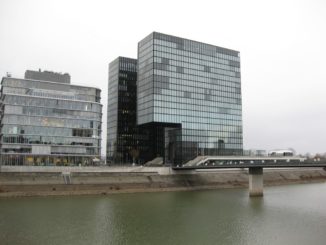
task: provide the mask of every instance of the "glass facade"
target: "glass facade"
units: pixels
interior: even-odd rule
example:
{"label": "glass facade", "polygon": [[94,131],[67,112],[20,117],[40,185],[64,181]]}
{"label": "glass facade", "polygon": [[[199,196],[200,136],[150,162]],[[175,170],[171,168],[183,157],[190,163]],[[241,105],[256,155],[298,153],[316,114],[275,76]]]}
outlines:
{"label": "glass facade", "polygon": [[66,82],[54,82],[26,79],[20,79],[8,77],[4,77],[1,82],[0,103],[1,108],[0,141],[1,164],[7,165],[90,165],[99,160],[101,151],[101,128],[102,106],[100,103],[100,89],[95,88],[72,85]]}
{"label": "glass facade", "polygon": [[137,69],[137,61],[138,60],[124,57],[119,57],[109,64],[109,79],[108,94],[107,143],[107,162],[119,164],[124,163],[131,163],[139,156],[140,146],[140,139],[136,123],[136,91]]}
{"label": "glass facade", "polygon": [[164,152],[153,149],[153,155],[164,157],[165,161],[175,164],[182,164],[200,155],[241,155],[243,147],[242,126],[241,80],[240,69],[240,53],[236,51],[190,40],[154,32],[138,43],[137,111],[137,122],[140,127],[159,127],[161,132],[156,140],[164,148]]}

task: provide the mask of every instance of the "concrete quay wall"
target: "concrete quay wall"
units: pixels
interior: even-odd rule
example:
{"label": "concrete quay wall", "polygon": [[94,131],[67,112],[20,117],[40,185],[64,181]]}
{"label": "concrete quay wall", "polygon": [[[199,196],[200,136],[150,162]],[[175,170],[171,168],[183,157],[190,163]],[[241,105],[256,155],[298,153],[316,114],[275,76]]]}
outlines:
{"label": "concrete quay wall", "polygon": [[[62,172],[51,172],[47,171],[39,172],[0,172],[0,197],[19,196],[67,195],[98,194],[103,194],[131,192],[167,191],[180,190],[189,190],[221,188],[243,188],[248,187],[248,170],[229,170],[199,171],[185,172],[179,171],[168,174],[161,174],[157,171],[147,169],[142,172],[117,172],[119,171],[103,172],[96,171],[88,172],[70,172],[66,171]],[[326,171],[320,168],[318,169],[290,169],[264,170],[264,186],[296,183],[326,182]]]}

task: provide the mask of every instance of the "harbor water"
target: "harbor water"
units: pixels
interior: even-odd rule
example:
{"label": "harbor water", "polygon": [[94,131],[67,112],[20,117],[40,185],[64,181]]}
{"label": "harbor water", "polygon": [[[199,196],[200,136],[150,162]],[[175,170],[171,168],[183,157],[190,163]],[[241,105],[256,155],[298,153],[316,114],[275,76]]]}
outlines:
{"label": "harbor water", "polygon": [[30,245],[61,244],[185,244],[294,244],[326,244],[326,183],[265,187],[263,198],[249,198],[247,189],[233,189],[198,191],[124,194],[93,196],[37,197],[21,198],[6,198],[0,199],[0,244]]}

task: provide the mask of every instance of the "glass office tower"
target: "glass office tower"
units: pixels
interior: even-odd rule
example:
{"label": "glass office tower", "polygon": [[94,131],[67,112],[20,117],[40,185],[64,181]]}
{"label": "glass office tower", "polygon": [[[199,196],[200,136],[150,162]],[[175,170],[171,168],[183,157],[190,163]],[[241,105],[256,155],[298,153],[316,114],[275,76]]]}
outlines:
{"label": "glass office tower", "polygon": [[[48,78],[50,81],[4,77],[1,82],[0,105],[2,114],[0,124],[0,142],[1,164],[8,165],[91,165],[99,162],[101,149],[101,126],[102,106],[100,103],[100,89],[89,87],[70,85],[70,75],[68,80],[66,74],[55,73],[57,74],[47,72],[37,77],[44,79]],[[51,77],[55,78],[55,82],[51,81]]]}
{"label": "glass office tower", "polygon": [[164,157],[165,163],[181,164],[201,155],[242,155],[243,144],[242,129],[242,113],[240,67],[240,53],[236,51],[190,40],[154,32],[138,43],[137,112],[137,122],[140,127],[156,132],[152,144],[152,158],[159,156]]}
{"label": "glass office tower", "polygon": [[124,57],[119,57],[109,64],[109,82],[108,91],[107,136],[107,162],[119,164],[132,162],[139,157],[140,145],[140,139],[138,136],[138,132],[136,122],[136,91],[137,69],[137,61],[138,60]]}

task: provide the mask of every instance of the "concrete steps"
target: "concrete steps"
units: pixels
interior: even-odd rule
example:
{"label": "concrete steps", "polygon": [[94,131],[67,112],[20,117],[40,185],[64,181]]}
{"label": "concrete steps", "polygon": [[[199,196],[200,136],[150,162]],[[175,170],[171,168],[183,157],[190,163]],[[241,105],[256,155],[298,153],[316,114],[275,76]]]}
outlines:
{"label": "concrete steps", "polygon": [[152,160],[145,163],[145,166],[159,166],[163,165],[163,158],[161,157],[157,157]]}
{"label": "concrete steps", "polygon": [[208,157],[206,156],[197,156],[197,157],[189,161],[185,164],[182,166],[196,166],[204,159]]}

